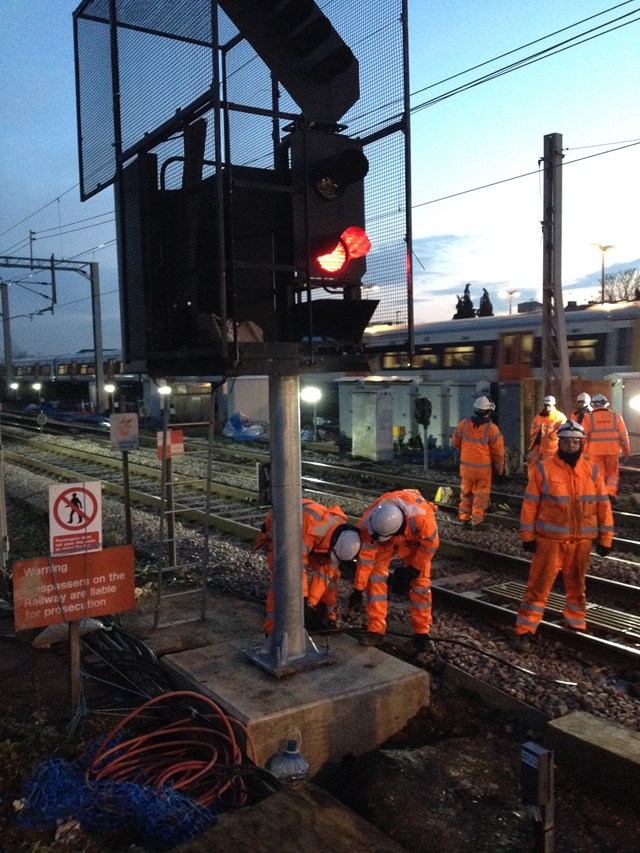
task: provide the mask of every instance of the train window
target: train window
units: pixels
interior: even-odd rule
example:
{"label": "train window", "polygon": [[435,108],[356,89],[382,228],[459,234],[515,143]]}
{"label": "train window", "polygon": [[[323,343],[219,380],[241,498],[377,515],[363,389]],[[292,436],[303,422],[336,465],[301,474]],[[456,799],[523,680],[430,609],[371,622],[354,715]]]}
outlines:
{"label": "train window", "polygon": [[616,364],[621,365],[631,365],[633,360],[633,345],[635,332],[635,328],[628,328],[622,327],[617,329]]}
{"label": "train window", "polygon": [[480,354],[481,364],[478,366],[485,367],[492,367],[495,365],[494,344],[487,342],[480,347]]}
{"label": "train window", "polygon": [[420,347],[417,351],[414,357],[414,366],[418,368],[429,368],[434,369],[439,367],[439,357],[437,352],[431,347]]}
{"label": "train window", "polygon": [[382,365],[383,369],[397,369],[409,367],[409,357],[407,352],[387,352],[382,354]]}
{"label": "train window", "polygon": [[533,334],[522,334],[520,337],[520,364],[532,364],[533,360],[534,344],[534,338]]}
{"label": "train window", "polygon": [[514,365],[531,364],[533,359],[534,339],[532,334],[506,334],[501,336],[502,365]]}
{"label": "train window", "polygon": [[57,368],[57,375],[60,376],[67,376],[69,372],[69,365],[64,363],[58,363]]}
{"label": "train window", "polygon": [[599,358],[599,339],[586,339],[582,338],[577,340],[568,340],[567,342],[569,361],[570,365],[583,365],[596,364],[602,362]]}
{"label": "train window", "polygon": [[442,367],[447,368],[472,368],[474,364],[475,347],[472,345],[470,346],[445,346],[443,352],[443,362]]}

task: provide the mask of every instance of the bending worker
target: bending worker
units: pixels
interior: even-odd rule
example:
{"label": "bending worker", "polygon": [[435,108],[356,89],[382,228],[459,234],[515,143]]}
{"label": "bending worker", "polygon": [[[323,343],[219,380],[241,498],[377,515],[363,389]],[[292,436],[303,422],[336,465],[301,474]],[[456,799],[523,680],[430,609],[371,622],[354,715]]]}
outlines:
{"label": "bending worker", "polygon": [[558,572],[562,571],[566,597],[563,613],[565,627],[575,630],[586,630],[586,606],[585,581],[592,545],[595,539],[597,553],[604,558],[611,550],[613,535],[613,517],[602,474],[598,466],[584,456],[585,432],[578,422],[569,421],[558,428],[558,450],[552,458],[538,463],[529,479],[521,510],[520,529],[523,548],[532,554],[528,583],[516,617],[514,646],[521,649],[533,637],[542,619],[548,597]]}
{"label": "bending worker", "polygon": [[619,458],[621,454],[623,458],[630,456],[630,444],[626,425],[621,415],[611,410],[607,398],[599,394],[592,399],[593,409],[585,418],[582,424],[586,434],[586,445],[585,452],[591,460],[597,463],[603,473],[608,494],[613,498],[617,495],[619,480]]}
{"label": "bending worker", "polygon": [[530,476],[537,462],[552,457],[557,450],[558,446],[557,429],[568,420],[563,413],[557,410],[555,396],[548,395],[543,398],[542,410],[533,418],[530,429],[530,442],[528,456],[528,472]]}
{"label": "bending worker", "polygon": [[484,521],[490,498],[492,475],[492,471],[500,477],[504,472],[504,439],[497,425],[491,421],[491,413],[496,409],[494,404],[487,396],[479,396],[474,403],[474,416],[461,420],[452,436],[453,447],[460,452],[460,469],[461,485],[459,509],[459,518],[466,527],[470,524],[477,526]]}
{"label": "bending worker", "polygon": [[361,645],[380,645],[387,628],[387,604],[390,563],[395,554],[404,564],[393,572],[393,592],[409,594],[415,648],[418,653],[432,648],[432,643],[428,636],[432,622],[431,561],[439,545],[439,540],[434,511],[436,507],[424,498],[418,490],[406,489],[383,494],[366,510],[358,523],[362,539],[362,547],[357,561],[353,591],[349,599],[349,609],[359,611],[366,590],[367,633],[360,638]]}
{"label": "bending worker", "polygon": [[[338,596],[338,581],[340,577],[340,564],[354,561],[360,552],[361,542],[360,532],[357,527],[348,523],[347,515],[336,505],[329,508],[308,499],[302,499],[302,563],[305,627],[309,630],[332,629],[336,627],[336,604]],[[270,585],[267,597],[264,632],[267,636],[273,629],[273,615],[274,603],[272,582],[273,574],[272,511],[270,510],[266,518],[253,550],[258,550],[263,544],[268,544],[268,564],[270,576]]]}

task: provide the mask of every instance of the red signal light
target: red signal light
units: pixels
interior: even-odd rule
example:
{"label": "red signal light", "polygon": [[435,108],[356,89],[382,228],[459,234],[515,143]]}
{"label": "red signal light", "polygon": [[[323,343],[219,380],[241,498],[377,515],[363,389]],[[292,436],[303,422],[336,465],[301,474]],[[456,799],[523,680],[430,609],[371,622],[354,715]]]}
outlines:
{"label": "red signal light", "polygon": [[330,275],[334,275],[343,271],[352,259],[364,257],[371,250],[371,244],[364,230],[352,225],[343,232],[334,248],[330,251],[316,257],[316,261],[321,270]]}

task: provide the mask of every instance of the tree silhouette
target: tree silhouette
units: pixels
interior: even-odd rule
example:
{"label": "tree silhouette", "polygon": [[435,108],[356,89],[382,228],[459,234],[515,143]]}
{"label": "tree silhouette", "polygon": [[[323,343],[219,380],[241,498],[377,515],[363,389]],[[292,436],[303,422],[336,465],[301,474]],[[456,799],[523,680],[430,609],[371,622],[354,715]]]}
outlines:
{"label": "tree silhouette", "polygon": [[483,317],[494,316],[493,308],[487,289],[483,287],[483,293],[481,298],[477,315]]}

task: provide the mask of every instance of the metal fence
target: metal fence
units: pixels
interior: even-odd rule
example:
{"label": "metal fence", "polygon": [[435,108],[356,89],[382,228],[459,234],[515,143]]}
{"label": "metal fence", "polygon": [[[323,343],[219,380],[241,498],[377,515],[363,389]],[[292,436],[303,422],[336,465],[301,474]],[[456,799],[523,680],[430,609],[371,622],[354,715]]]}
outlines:
{"label": "metal fence", "polygon": [[[206,0],[84,0],[74,14],[79,141],[82,199],[86,199],[119,180],[120,171],[140,152],[155,153],[163,166],[162,179],[166,188],[177,186],[182,177],[182,125],[196,117],[204,118],[209,129],[218,126],[221,133],[207,132],[204,155],[206,175],[214,175],[216,162],[225,161],[238,165],[272,169],[275,147],[300,109],[282,86],[275,84],[268,68],[216,3]],[[365,183],[366,229],[372,243],[362,295],[381,300],[370,324],[383,330],[386,343],[405,343],[412,327],[410,299],[410,209],[405,166],[408,126],[406,82],[406,0],[326,0],[317,4],[358,59],[360,72],[360,98],[340,120],[349,136],[362,138],[370,167]],[[225,98],[224,122],[220,117],[221,100]]]}

